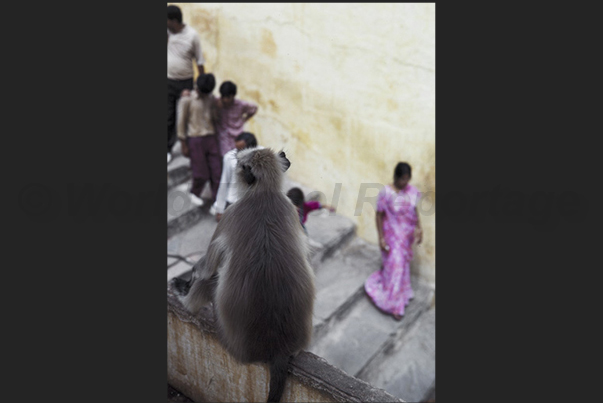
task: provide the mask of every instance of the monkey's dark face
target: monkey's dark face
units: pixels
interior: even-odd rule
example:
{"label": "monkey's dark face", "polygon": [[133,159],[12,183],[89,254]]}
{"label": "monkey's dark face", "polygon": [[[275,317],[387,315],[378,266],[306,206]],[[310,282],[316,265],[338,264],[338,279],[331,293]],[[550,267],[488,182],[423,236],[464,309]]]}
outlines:
{"label": "monkey's dark face", "polygon": [[260,182],[268,184],[275,181],[278,177],[290,167],[290,162],[283,151],[276,153],[269,149],[262,149],[252,148],[239,151],[237,155],[238,162],[237,169],[237,173],[242,182],[250,186]]}
{"label": "monkey's dark face", "polygon": [[240,165],[241,171],[241,175],[244,180],[248,185],[252,185],[256,180],[256,178],[252,171],[251,166],[244,164]]}

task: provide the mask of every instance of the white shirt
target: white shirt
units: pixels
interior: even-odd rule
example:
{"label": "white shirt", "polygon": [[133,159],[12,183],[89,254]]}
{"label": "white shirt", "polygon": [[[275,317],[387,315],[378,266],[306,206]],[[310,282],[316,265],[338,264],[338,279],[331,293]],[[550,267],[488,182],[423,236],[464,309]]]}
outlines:
{"label": "white shirt", "polygon": [[199,36],[195,30],[187,25],[178,33],[173,33],[168,30],[167,57],[168,61],[167,66],[167,78],[177,80],[181,80],[193,78],[194,74],[194,69],[192,63],[193,57],[196,61],[197,65],[203,65],[204,63]]}
{"label": "white shirt", "polygon": [[[216,214],[223,214],[225,209],[226,203],[227,202],[231,204],[236,202],[239,198],[239,195],[236,176],[237,156],[238,149],[234,148],[226,153],[223,158],[223,162],[222,173],[214,207]],[[258,149],[263,149],[263,146],[257,146]]]}

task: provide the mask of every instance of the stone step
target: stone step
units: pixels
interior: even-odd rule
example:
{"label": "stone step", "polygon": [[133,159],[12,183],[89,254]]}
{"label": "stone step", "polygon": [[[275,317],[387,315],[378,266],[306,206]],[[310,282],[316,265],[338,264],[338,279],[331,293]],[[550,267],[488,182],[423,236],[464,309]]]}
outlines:
{"label": "stone step", "polygon": [[[176,197],[181,199],[175,207],[180,207],[180,215],[168,222],[168,254],[184,256],[196,251],[197,255],[194,259],[195,263],[206,251],[217,224],[215,217],[208,213],[209,203],[201,207],[192,208],[189,200],[189,206],[185,206],[181,200],[185,199],[187,190],[184,184],[171,190],[172,200],[176,202]],[[311,245],[310,259],[314,262],[313,267],[319,266],[325,255],[332,253],[334,249],[343,245],[354,235],[355,227],[352,221],[344,217],[324,211],[310,213],[308,218],[309,228],[309,241]],[[175,264],[175,258],[168,258],[168,265]],[[288,181],[287,185],[298,185],[294,182]]]}
{"label": "stone step", "polygon": [[[391,338],[398,334],[404,334],[412,325],[421,314],[429,308],[432,292],[430,287],[413,276],[411,282],[416,297],[410,302],[401,321],[396,321],[391,315],[383,313],[372,302],[366,294],[362,292],[357,302],[349,308],[348,312],[342,315],[329,325],[329,329],[320,337],[314,339],[308,350],[324,358],[333,365],[353,376],[361,372],[386,345]],[[346,272],[340,274],[342,279]],[[368,273],[364,278],[368,277]]]}
{"label": "stone step", "polygon": [[[344,259],[339,251],[330,259],[316,269],[316,284],[317,294],[314,306],[313,322],[314,328],[314,339],[321,336],[329,330],[329,325],[347,312],[364,294],[363,282],[371,272],[378,269],[380,262],[376,261],[374,255],[370,253],[375,247],[358,238],[354,238],[346,248]],[[175,277],[179,277],[185,280],[190,279],[192,272],[192,264],[204,255],[211,237],[206,237],[209,233],[213,234],[213,230],[206,230],[213,223],[204,220],[194,226],[170,239],[168,243],[168,253],[187,257],[189,262],[179,261],[173,258],[169,258],[168,281]],[[345,273],[345,281],[337,283],[333,281],[341,278],[342,273]],[[205,234],[202,240],[196,234]]]}
{"label": "stone step", "polygon": [[185,182],[168,190],[167,194],[168,200],[167,226],[168,238],[191,227],[198,222],[205,216],[210,216],[209,211],[212,202],[207,198],[207,192],[201,194],[205,204],[200,207],[195,205],[191,202],[189,188],[190,190],[190,182]]}
{"label": "stone step", "polygon": [[191,180],[191,174],[189,166],[189,161],[184,157],[180,156],[175,159],[172,166],[168,165],[168,170],[167,181],[167,185],[168,189],[172,188],[178,185]]}
{"label": "stone step", "polygon": [[330,212],[325,209],[309,212],[305,225],[311,242],[312,252],[310,263],[315,268],[337,250],[345,246],[355,235],[356,226],[349,218]]}
{"label": "stone step", "polygon": [[190,160],[181,154],[180,142],[177,141],[172,150],[172,159],[167,165],[168,172],[167,175],[168,189],[190,180],[191,177],[190,172]]}
{"label": "stone step", "polygon": [[332,325],[345,315],[348,311],[364,294],[363,284],[367,277],[374,271],[379,269],[381,263],[377,247],[355,236],[348,244],[332,254],[330,258],[319,264],[315,269],[316,300],[314,304],[313,327],[313,341],[320,339],[325,333],[329,332]]}
{"label": "stone step", "polygon": [[[214,232],[218,224],[214,216],[204,212],[200,217],[200,219],[189,227],[182,230],[176,233],[167,240],[167,251],[168,255],[174,255],[184,257],[194,264],[206,253],[208,247]],[[203,213],[206,205],[200,208]],[[167,262],[173,262],[171,259]]]}
{"label": "stone step", "polygon": [[180,141],[176,141],[173,147],[172,148],[172,156],[175,157],[181,155],[182,155],[181,150],[181,146]]}
{"label": "stone step", "polygon": [[435,306],[422,314],[408,330],[398,330],[390,340],[356,376],[358,378],[368,382],[375,387],[383,389],[395,396],[409,402],[415,402],[426,401],[435,397]]}
{"label": "stone step", "polygon": [[179,259],[172,257],[168,255],[167,260],[167,265],[168,269],[172,266],[178,263],[179,261]]}

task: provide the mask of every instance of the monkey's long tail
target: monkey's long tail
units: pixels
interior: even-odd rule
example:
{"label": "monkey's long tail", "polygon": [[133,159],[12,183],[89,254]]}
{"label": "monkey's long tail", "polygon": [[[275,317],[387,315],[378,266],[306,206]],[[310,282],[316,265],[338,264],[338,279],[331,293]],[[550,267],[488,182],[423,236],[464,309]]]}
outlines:
{"label": "monkey's long tail", "polygon": [[277,356],[270,364],[270,389],[267,402],[279,402],[282,396],[284,390],[285,384],[287,378],[289,361],[289,357],[285,356]]}

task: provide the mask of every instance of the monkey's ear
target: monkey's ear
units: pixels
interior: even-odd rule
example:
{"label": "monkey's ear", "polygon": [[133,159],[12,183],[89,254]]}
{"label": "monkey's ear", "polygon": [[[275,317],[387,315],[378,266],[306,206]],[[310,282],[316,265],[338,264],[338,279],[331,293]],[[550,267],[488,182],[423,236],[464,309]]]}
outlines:
{"label": "monkey's ear", "polygon": [[289,160],[286,157],[286,155],[284,151],[280,151],[279,154],[283,161],[283,165],[284,169],[283,171],[287,171],[291,164]]}
{"label": "monkey's ear", "polygon": [[253,184],[255,182],[256,178],[251,171],[251,169],[249,166],[245,165],[242,168],[243,177],[246,183],[249,185]]}

